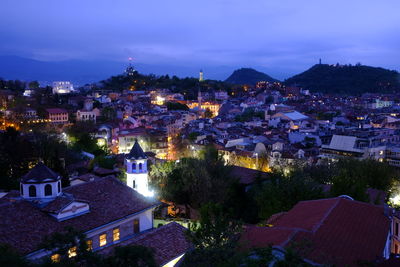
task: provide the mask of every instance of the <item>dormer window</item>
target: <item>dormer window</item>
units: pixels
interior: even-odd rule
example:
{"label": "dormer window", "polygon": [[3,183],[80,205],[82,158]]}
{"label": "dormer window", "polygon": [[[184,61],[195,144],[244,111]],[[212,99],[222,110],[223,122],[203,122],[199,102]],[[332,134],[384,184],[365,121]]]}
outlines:
{"label": "dormer window", "polygon": [[60,193],[61,189],[61,183],[59,180],[58,185],[58,193]]}
{"label": "dormer window", "polygon": [[45,196],[51,196],[52,194],[52,188],[50,184],[47,184],[45,187]]}
{"label": "dormer window", "polygon": [[143,170],[142,169],[142,163],[139,163],[139,171]]}
{"label": "dormer window", "polygon": [[55,205],[43,206],[42,211],[46,212],[50,215],[54,217],[59,221],[62,221],[82,215],[87,213],[90,212],[89,205],[87,202],[81,201],[77,201],[68,197],[64,196],[60,196],[59,198],[64,200],[59,203],[59,205]]}
{"label": "dormer window", "polygon": [[30,185],[32,186],[29,186],[29,197],[36,197],[36,187],[34,185]]}

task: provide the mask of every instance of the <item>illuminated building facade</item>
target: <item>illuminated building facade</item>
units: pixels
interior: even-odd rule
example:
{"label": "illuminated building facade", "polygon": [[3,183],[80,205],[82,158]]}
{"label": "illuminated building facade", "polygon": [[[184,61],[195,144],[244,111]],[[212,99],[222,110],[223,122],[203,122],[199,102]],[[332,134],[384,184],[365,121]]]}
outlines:
{"label": "illuminated building facade", "polygon": [[55,81],[57,82],[53,82],[53,87],[52,85],[53,90],[53,94],[68,94],[74,91],[74,88],[72,83],[68,81]]}
{"label": "illuminated building facade", "polygon": [[48,114],[48,118],[50,121],[51,122],[57,124],[68,123],[68,111],[64,109],[58,108],[48,108],[50,109],[46,109],[46,110]]}
{"label": "illuminated building facade", "polygon": [[[218,116],[220,107],[222,105],[216,102],[212,102],[208,101],[206,102],[201,102],[201,104],[200,109],[203,110],[207,110],[207,109],[211,111],[213,115],[212,117]],[[192,103],[187,103],[187,106],[191,109],[195,108],[199,106],[199,102],[190,102]]]}

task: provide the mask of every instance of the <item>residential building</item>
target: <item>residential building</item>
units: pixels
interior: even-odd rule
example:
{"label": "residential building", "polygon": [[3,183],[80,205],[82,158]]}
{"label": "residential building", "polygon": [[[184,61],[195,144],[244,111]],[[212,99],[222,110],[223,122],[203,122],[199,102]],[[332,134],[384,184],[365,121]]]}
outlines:
{"label": "residential building", "polygon": [[68,111],[64,109],[60,108],[48,108],[47,110],[46,108],[48,119],[49,119],[51,123],[58,124],[68,123],[69,119],[68,118]]}
{"label": "residential building", "polygon": [[[21,179],[20,191],[12,191],[0,197],[0,213],[1,219],[0,226],[0,243],[9,245],[25,256],[29,260],[35,261],[45,256],[50,256],[52,252],[40,248],[40,244],[44,238],[54,233],[63,231],[67,226],[83,232],[86,236],[92,250],[99,253],[104,253],[114,247],[130,243],[148,245],[155,249],[155,253],[160,265],[168,264],[184,254],[189,247],[189,243],[184,241],[184,228],[175,224],[153,229],[153,211],[160,203],[144,197],[112,176],[83,179],[74,185],[65,188],[61,188],[61,177],[40,162]],[[152,242],[165,239],[158,244]],[[183,242],[176,244],[176,239]]]}
{"label": "residential building", "polygon": [[53,82],[53,94],[68,94],[74,91],[74,89],[73,84],[69,81],[57,81]]}

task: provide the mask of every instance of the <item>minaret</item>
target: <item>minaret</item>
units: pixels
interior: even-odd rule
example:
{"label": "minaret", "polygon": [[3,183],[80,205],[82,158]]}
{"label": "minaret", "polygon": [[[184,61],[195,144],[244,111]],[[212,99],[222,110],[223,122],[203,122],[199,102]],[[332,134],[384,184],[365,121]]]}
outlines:
{"label": "minaret", "polygon": [[200,70],[199,77],[199,82],[203,82],[204,80],[203,72],[204,71]]}
{"label": "minaret", "polygon": [[127,185],[135,190],[139,193],[146,197],[153,196],[153,192],[149,190],[148,179],[147,157],[136,139],[135,142],[130,152],[126,157],[125,161],[126,165]]}
{"label": "minaret", "polygon": [[202,103],[202,98],[201,89],[199,86],[197,101],[198,99],[198,105],[200,111]]}

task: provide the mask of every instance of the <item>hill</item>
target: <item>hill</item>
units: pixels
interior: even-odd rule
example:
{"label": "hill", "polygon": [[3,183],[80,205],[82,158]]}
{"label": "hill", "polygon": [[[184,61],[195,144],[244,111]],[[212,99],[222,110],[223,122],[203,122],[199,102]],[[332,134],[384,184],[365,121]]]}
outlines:
{"label": "hill", "polygon": [[400,74],[396,71],[389,70],[382,68],[360,65],[338,65],[318,64],[303,72],[288,79],[283,82],[287,85],[296,85],[310,90],[316,92],[339,94],[360,94],[368,92],[371,93],[388,93],[400,90]]}
{"label": "hill", "polygon": [[224,81],[231,84],[246,84],[255,85],[257,82],[262,81],[275,82],[279,80],[277,80],[264,73],[255,70],[251,68],[243,68],[236,70]]}
{"label": "hill", "polygon": [[[45,84],[57,80],[69,80],[78,85],[82,85],[86,83],[97,82],[113,75],[122,74],[127,66],[127,62],[123,62],[97,59],[89,60],[42,61],[18,56],[10,56],[0,55],[0,78],[11,80],[19,79],[20,80],[37,80]],[[147,74],[164,75],[168,73],[170,76],[187,77],[198,77],[198,66],[188,65],[176,65],[167,63],[153,64],[134,62],[134,67],[141,73]],[[205,75],[206,79],[212,79],[221,80],[231,73],[231,67],[227,66],[205,66]]]}
{"label": "hill", "polygon": [[15,56],[0,56],[0,77],[5,79],[36,80],[44,83],[56,80],[69,80],[77,84],[82,84],[91,82],[95,82],[115,74],[123,72],[126,64],[118,62],[100,61],[82,61],[78,60],[58,61],[42,61]]}

